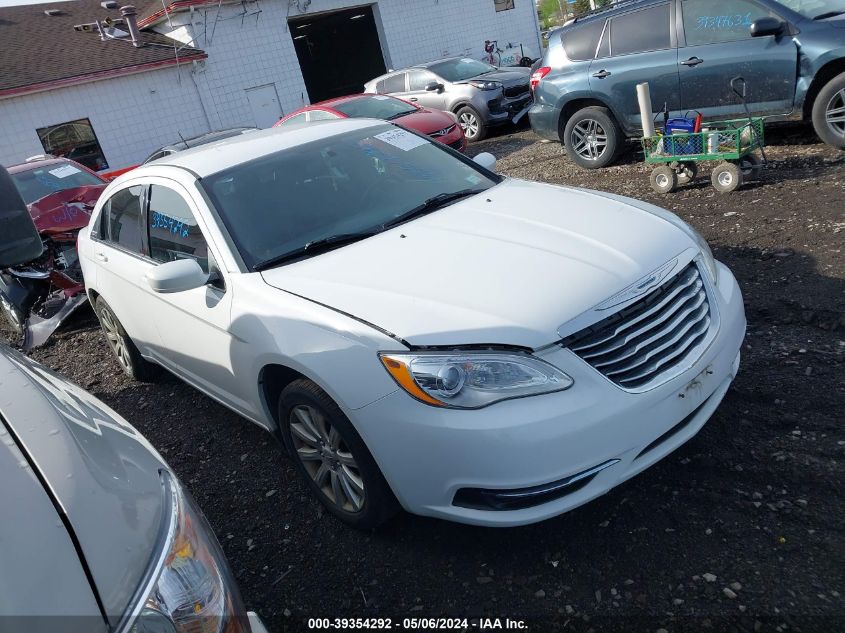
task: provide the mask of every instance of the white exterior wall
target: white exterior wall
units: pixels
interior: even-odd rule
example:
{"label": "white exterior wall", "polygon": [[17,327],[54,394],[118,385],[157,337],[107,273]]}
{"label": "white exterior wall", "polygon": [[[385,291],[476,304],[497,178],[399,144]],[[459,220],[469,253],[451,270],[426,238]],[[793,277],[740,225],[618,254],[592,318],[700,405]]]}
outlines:
{"label": "white exterior wall", "polygon": [[204,114],[190,72],[191,65],[187,64],[178,69],[170,67],[12,98],[0,99],[0,164],[7,165],[23,162],[24,158],[45,152],[35,129],[83,118],[89,118],[111,169],[137,164],[158,147],[178,140],[180,132],[185,138],[208,131],[209,125]]}
{"label": "white exterior wall", "polygon": [[[111,170],[138,163],[158,147],[214,129],[255,124],[245,90],[273,83],[285,114],[309,102],[286,19],[301,15],[296,2],[288,9],[289,0],[259,0],[236,4],[212,5],[176,14],[155,29],[208,52],[208,60],[182,66],[179,70],[167,68],[19,97],[0,99],[0,163],[8,165],[43,151],[35,128],[89,117]],[[534,0],[515,0],[515,9],[496,13],[493,0],[312,0],[305,14],[372,5],[387,68],[398,68],[450,55],[466,55],[480,60],[485,39],[498,40],[501,48],[508,42],[525,44],[537,55],[541,53]]]}
{"label": "white exterior wall", "polygon": [[[194,45],[210,54],[208,62],[197,78],[202,94],[208,100],[206,109],[216,128],[254,124],[244,89],[274,83],[284,112],[288,113],[308,103],[308,97],[291,36],[287,28],[287,18],[302,15],[295,1],[288,11],[288,0],[260,0],[242,5],[222,5],[219,9],[214,5],[172,17],[174,30],[189,24],[193,31]],[[498,40],[502,49],[508,42],[525,44],[537,57],[541,52],[534,0],[515,0],[515,9],[496,13],[493,0],[380,0],[372,2],[357,0],[312,0],[305,13],[309,14],[359,6],[373,6],[387,68],[399,68],[451,55],[467,55],[480,60],[485,39]],[[166,33],[170,27],[165,21],[158,30]]]}

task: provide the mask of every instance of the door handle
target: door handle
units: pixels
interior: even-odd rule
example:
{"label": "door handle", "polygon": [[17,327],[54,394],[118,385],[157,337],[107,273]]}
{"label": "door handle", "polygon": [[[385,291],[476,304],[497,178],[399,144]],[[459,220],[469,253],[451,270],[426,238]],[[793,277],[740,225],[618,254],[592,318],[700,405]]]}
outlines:
{"label": "door handle", "polygon": [[697,57],[692,57],[687,60],[681,62],[681,64],[689,67],[693,67],[703,63],[704,60]]}
{"label": "door handle", "polygon": [[611,75],[612,73],[603,69],[591,75],[594,77],[601,79],[605,78]]}
{"label": "door handle", "polygon": [[105,253],[101,252],[97,252],[96,254],[96,258],[101,261],[106,262],[108,262],[108,257]]}

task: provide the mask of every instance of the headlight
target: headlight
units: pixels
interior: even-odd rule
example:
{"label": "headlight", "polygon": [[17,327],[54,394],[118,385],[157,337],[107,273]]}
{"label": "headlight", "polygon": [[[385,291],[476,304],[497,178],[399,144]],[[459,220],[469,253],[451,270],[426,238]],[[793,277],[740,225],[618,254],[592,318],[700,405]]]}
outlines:
{"label": "headlight", "polygon": [[474,80],[468,82],[468,84],[478,89],[483,90],[495,90],[503,86],[500,82],[493,81]]}
{"label": "headlight", "polygon": [[133,633],[244,633],[249,631],[244,608],[221,549],[204,517],[176,480],[167,473],[162,473],[170,508],[170,517],[162,552],[132,615],[135,621],[129,623],[128,632]]}
{"label": "headlight", "polygon": [[637,208],[657,216],[674,225],[688,235],[698,246],[701,252],[704,263],[710,274],[714,284],[718,286],[718,270],[712,251],[704,238],[691,226],[675,214],[667,210],[646,202],[610,193],[590,190],[584,190],[592,194],[615,200]]}
{"label": "headlight", "polygon": [[382,353],[379,357],[389,373],[406,392],[420,401],[434,406],[465,409],[481,408],[503,400],[565,390],[573,384],[573,379],[550,364],[526,354],[477,352],[471,353],[422,353]]}

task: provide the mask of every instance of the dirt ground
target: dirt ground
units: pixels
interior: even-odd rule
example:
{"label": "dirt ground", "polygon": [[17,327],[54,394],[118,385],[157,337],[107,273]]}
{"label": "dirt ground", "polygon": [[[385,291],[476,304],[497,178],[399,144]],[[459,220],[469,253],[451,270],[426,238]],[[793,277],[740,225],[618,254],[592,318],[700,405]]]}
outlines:
{"label": "dirt ground", "polygon": [[453,616],[523,619],[531,630],[718,631],[845,631],[845,370],[845,155],[818,143],[804,127],[769,131],[768,166],[761,180],[725,196],[712,189],[706,167],[696,183],[668,196],[651,192],[648,171],[633,148],[618,166],[593,173],[576,169],[558,144],[542,143],[528,130],[500,134],[471,148],[497,154],[501,174],[606,190],[647,200],[679,213],[709,240],[716,256],[735,272],[744,293],[749,324],[740,375],[718,411],[698,436],[657,465],[594,502],[558,518],[531,526],[505,530],[483,529],[402,514],[382,531],[364,534],[346,528],[321,511],[271,437],[173,377],[151,385],[132,383],[122,376],[87,308],[33,356],[73,379],[121,413],[161,451],[204,509],[228,556],[248,608],[257,610],[273,632],[306,630],[308,617],[390,616],[396,629],[405,617]]}

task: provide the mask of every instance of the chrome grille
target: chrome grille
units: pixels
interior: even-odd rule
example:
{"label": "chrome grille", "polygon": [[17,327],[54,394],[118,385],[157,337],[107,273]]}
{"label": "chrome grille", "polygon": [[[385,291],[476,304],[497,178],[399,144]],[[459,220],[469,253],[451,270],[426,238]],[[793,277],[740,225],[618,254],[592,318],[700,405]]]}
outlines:
{"label": "chrome grille", "polygon": [[433,132],[428,136],[435,138],[447,135],[451,133],[455,128],[457,124],[454,124],[446,128]]}
{"label": "chrome grille", "polygon": [[695,263],[691,263],[681,272],[635,303],[597,323],[565,339],[563,344],[612,381],[625,388],[634,389],[645,386],[673,368],[699,343],[706,337],[711,321],[710,309],[702,278]]}

